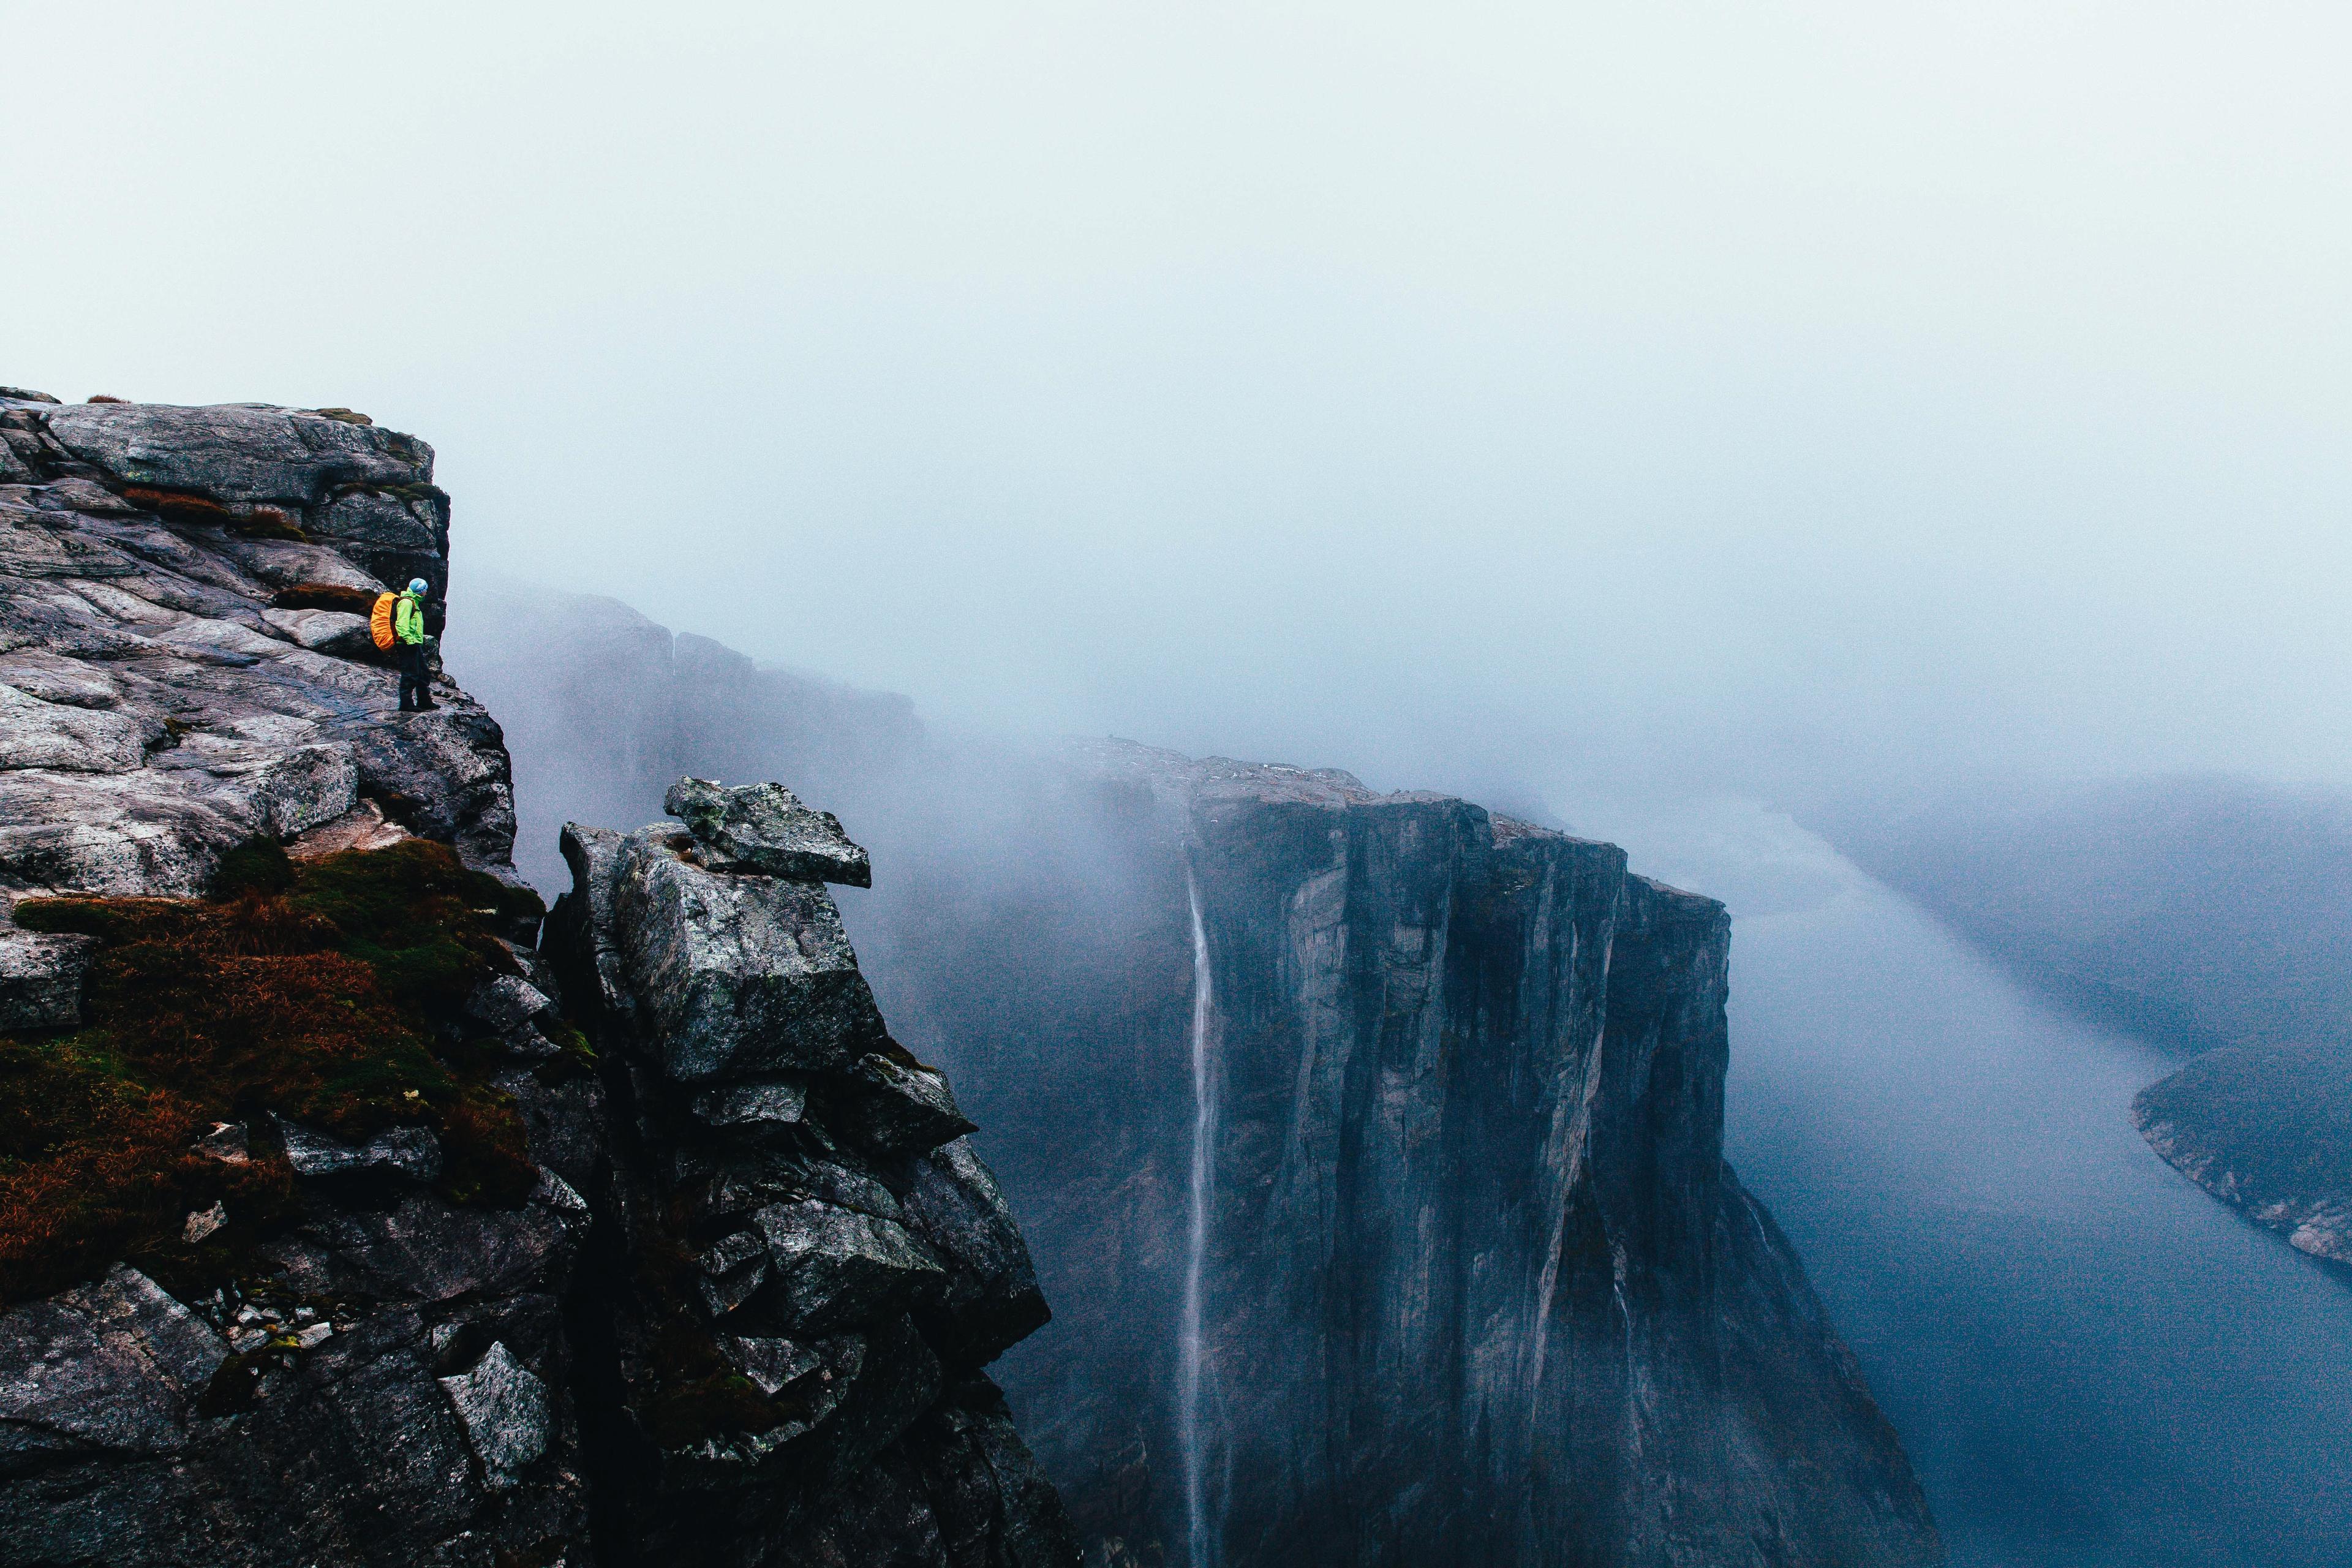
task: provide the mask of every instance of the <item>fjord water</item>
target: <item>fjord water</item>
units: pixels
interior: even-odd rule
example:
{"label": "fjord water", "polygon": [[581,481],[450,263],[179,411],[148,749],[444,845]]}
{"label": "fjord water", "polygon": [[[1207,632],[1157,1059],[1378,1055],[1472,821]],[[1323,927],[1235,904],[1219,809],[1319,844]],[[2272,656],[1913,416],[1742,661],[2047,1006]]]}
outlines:
{"label": "fjord water", "polygon": [[1734,910],[1727,1155],[1791,1237],[1916,1464],[1960,1568],[2340,1568],[2352,1562],[2352,1287],[2236,1216],[2158,1160],[2129,1122],[2130,1098],[2175,1065],[2148,1048],[2045,1007],[1918,910],[1787,820],[1748,808],[1721,805],[1674,821],[1604,825],[1634,850],[1636,868],[1723,896]]}

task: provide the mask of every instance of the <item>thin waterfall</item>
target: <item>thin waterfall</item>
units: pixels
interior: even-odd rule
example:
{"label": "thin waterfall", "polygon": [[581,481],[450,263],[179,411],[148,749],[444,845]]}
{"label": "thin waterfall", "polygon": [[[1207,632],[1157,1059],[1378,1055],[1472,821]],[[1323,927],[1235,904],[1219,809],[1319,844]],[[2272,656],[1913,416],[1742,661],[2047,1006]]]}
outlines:
{"label": "thin waterfall", "polygon": [[1612,1294],[1623,1329],[1624,1394],[1629,1448],[1638,1458],[1643,1449],[1637,1370],[1634,1350],[1633,1327],[1623,1289],[1626,1264],[1621,1248],[1616,1255]]}
{"label": "thin waterfall", "polygon": [[1198,882],[1188,868],[1187,879],[1193,967],[1193,1002],[1189,1041],[1194,1107],[1188,1204],[1189,1236],[1180,1333],[1179,1428],[1191,1568],[1211,1568],[1215,1555],[1210,1537],[1200,1416],[1202,1381],[1203,1277],[1213,1170],[1215,1110],[1210,1068],[1208,1034],[1213,1005],[1211,968]]}

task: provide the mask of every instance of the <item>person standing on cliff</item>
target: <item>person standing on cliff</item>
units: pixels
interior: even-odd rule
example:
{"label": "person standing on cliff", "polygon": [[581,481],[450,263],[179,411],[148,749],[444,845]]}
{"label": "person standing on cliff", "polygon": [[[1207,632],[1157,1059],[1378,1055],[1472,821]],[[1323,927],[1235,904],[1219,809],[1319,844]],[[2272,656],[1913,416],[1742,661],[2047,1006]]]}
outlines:
{"label": "person standing on cliff", "polygon": [[394,607],[394,630],[400,668],[399,705],[401,710],[430,711],[438,706],[430,699],[426,623],[425,599],[430,585],[422,578],[413,579],[406,589],[397,596]]}

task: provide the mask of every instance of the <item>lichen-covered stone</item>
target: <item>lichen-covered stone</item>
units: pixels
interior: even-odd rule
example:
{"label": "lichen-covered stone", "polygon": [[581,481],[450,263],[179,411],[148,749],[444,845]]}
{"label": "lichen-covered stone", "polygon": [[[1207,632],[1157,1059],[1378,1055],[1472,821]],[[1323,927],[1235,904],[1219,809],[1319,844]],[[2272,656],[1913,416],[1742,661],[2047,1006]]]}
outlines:
{"label": "lichen-covered stone", "polygon": [[643,1038],[670,1077],[687,1082],[719,1075],[838,1067],[853,1060],[884,1038],[881,1019],[831,899],[817,883],[723,875],[693,864],[656,829],[624,839],[616,852],[611,889],[616,942],[629,995],[647,1021]]}
{"label": "lichen-covered stone", "polygon": [[699,845],[701,857],[711,865],[792,879],[827,881],[870,888],[872,868],[866,850],[848,840],[834,814],[809,809],[785,786],[772,782],[729,787],[713,781],[683,777],[667,792],[663,809],[682,820]]}
{"label": "lichen-covered stone", "polygon": [[439,1144],[428,1130],[419,1127],[392,1128],[358,1145],[281,1119],[277,1123],[288,1161],[298,1177],[324,1178],[375,1172],[428,1184],[439,1173],[443,1159]]}
{"label": "lichen-covered stone", "polygon": [[548,1450],[551,1410],[546,1384],[516,1358],[502,1342],[496,1342],[471,1372],[438,1380],[465,1425],[468,1439],[492,1490],[505,1490],[516,1485],[521,1471]]}
{"label": "lichen-covered stone", "polygon": [[70,1027],[79,1022],[83,984],[95,942],[86,937],[45,934],[0,929],[0,1031]]}

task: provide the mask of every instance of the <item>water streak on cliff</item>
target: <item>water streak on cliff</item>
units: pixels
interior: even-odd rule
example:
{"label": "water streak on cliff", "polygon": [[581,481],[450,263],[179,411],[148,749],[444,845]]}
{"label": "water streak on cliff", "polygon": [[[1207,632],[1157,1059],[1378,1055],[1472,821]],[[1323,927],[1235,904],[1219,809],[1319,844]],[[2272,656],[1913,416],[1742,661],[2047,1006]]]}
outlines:
{"label": "water streak on cliff", "polygon": [[1180,1426],[1189,1552],[1193,1568],[1210,1568],[1213,1556],[1212,1533],[1208,1525],[1201,1424],[1202,1370],[1203,1281],[1215,1132],[1215,1102],[1209,1053],[1209,1031],[1213,1007],[1212,970],[1197,879],[1188,872],[1187,880],[1193,973],[1192,1008],[1189,1039],[1193,1105],[1193,1123],[1188,1194],[1188,1251],[1180,1331],[1181,1374]]}

